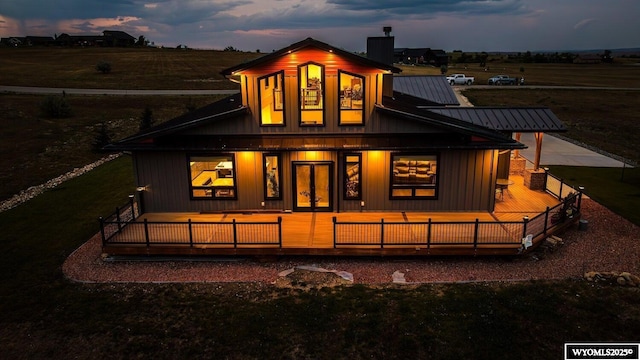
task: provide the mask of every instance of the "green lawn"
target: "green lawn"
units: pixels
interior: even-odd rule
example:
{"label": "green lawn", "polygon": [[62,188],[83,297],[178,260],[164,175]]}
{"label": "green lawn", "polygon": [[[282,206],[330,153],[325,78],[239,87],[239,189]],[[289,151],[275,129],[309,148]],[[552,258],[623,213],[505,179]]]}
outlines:
{"label": "green lawn", "polygon": [[599,168],[564,166],[550,166],[550,172],[559,177],[574,187],[581,186],[585,186],[585,193],[590,197],[616,213],[626,218],[635,224],[640,225],[640,185],[640,168]]}

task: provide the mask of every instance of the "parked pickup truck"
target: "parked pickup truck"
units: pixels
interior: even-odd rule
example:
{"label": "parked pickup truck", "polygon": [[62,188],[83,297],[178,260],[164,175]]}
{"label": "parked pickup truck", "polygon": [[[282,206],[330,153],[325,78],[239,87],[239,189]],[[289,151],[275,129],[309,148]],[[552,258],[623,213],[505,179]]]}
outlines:
{"label": "parked pickup truck", "polygon": [[473,84],[474,80],[474,77],[468,77],[463,74],[453,74],[451,75],[446,77],[446,80],[452,85],[469,85]]}
{"label": "parked pickup truck", "polygon": [[514,78],[515,77],[510,77],[507,75],[496,75],[488,79],[488,85],[515,85],[518,83],[518,79]]}

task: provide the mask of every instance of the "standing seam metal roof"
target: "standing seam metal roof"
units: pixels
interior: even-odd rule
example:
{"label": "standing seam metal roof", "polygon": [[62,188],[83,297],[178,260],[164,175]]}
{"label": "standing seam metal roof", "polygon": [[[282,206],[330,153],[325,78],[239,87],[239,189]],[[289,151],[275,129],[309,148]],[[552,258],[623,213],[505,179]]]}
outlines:
{"label": "standing seam metal roof", "polygon": [[431,76],[394,76],[393,81],[393,90],[400,93],[431,101],[438,104],[445,105],[460,105],[458,100],[454,92],[444,76],[433,75]]}
{"label": "standing seam metal roof", "polygon": [[521,132],[563,132],[567,130],[561,120],[557,118],[550,109],[538,107],[514,108],[474,107],[443,108],[437,107],[421,107],[423,110],[462,120],[474,124],[500,131]]}

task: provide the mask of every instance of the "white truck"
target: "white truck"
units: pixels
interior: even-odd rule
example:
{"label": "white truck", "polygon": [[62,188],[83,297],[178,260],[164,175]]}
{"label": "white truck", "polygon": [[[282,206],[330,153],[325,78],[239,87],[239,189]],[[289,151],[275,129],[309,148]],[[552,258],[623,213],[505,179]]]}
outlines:
{"label": "white truck", "polygon": [[474,83],[474,77],[468,77],[463,74],[453,74],[451,75],[446,77],[446,80],[452,85],[470,85]]}

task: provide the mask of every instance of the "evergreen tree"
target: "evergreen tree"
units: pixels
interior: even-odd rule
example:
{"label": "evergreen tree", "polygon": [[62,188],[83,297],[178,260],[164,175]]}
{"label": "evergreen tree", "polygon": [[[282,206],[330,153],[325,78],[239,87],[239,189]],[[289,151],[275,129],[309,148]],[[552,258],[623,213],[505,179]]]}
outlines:
{"label": "evergreen tree", "polygon": [[146,106],[141,116],[140,124],[139,128],[140,130],[144,130],[149,128],[153,125],[155,121],[151,108],[148,106]]}

